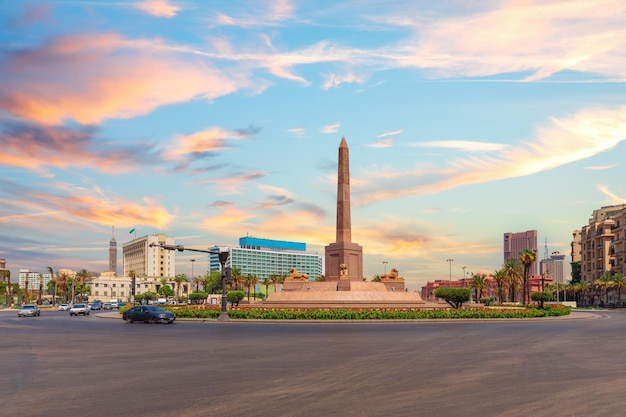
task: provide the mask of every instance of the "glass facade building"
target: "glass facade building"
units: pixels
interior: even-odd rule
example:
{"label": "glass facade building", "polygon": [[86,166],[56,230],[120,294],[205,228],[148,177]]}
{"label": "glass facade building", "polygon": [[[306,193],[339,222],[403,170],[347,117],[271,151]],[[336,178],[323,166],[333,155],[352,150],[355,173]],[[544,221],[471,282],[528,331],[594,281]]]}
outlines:
{"label": "glass facade building", "polygon": [[[314,281],[316,277],[322,275],[323,267],[323,256],[315,252],[306,252],[306,243],[274,240],[249,237],[241,237],[239,241],[239,247],[228,247],[230,255],[227,265],[233,268],[239,268],[242,276],[252,275],[264,280],[271,275],[288,276],[290,268],[295,268],[299,272],[309,274],[309,281]],[[209,267],[211,271],[220,269],[219,256],[220,246],[209,248]]]}

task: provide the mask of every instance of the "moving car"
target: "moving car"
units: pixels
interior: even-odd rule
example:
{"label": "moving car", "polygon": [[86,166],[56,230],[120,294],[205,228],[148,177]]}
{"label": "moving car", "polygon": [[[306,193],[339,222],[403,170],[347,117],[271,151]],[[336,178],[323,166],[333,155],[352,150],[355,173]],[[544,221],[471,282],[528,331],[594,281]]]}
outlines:
{"label": "moving car", "polygon": [[103,302],[103,310],[112,310],[112,304],[110,303],[105,302],[104,304]]}
{"label": "moving car", "polygon": [[58,308],[58,311],[68,311],[70,309],[70,305],[68,304],[62,303],[64,304],[60,304]]}
{"label": "moving car", "polygon": [[96,301],[91,304],[91,310],[98,310],[102,309],[103,305],[100,301]]}
{"label": "moving car", "polygon": [[40,310],[36,304],[24,304],[20,309],[18,312],[18,317],[32,316],[34,317],[36,316],[40,316]]}
{"label": "moving car", "polygon": [[77,303],[79,304],[75,304],[69,309],[70,315],[71,316],[83,314],[81,315],[89,315],[90,309],[88,305],[84,303]]}
{"label": "moving car", "polygon": [[146,306],[137,306],[128,310],[123,313],[123,318],[126,322],[131,323],[135,321],[149,322],[154,324],[162,322],[171,323],[175,322],[175,314],[164,309],[158,306],[150,305]]}

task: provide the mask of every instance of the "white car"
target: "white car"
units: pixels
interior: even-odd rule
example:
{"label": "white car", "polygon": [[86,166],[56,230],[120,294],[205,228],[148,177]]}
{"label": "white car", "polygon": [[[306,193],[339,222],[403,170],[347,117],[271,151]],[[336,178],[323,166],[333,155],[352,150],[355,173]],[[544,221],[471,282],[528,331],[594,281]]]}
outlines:
{"label": "white car", "polygon": [[72,306],[69,310],[70,314],[70,316],[79,315],[81,314],[85,316],[90,314],[90,309],[88,305],[84,303],[77,303]]}
{"label": "white car", "polygon": [[60,304],[58,307],[58,311],[68,311],[70,308],[70,306],[71,305],[63,303],[65,304]]}
{"label": "white car", "polygon": [[31,316],[36,317],[40,316],[40,311],[37,305],[35,304],[24,304],[18,312],[18,317],[22,317]]}

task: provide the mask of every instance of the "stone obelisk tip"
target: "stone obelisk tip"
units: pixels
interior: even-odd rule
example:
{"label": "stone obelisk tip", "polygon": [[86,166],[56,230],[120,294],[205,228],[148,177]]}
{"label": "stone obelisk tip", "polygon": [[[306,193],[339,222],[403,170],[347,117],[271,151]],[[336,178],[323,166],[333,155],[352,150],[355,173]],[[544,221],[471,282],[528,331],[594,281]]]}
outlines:
{"label": "stone obelisk tip", "polygon": [[340,142],[340,147],[346,147],[347,149],[347,143],[344,136],[343,138],[342,136],[341,144]]}

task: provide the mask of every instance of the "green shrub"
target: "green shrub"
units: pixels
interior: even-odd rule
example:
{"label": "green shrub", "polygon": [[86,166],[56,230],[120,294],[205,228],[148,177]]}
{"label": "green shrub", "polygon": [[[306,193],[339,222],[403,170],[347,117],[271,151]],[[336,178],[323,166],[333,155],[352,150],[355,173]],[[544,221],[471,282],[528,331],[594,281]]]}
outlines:
{"label": "green shrub", "polygon": [[492,297],[481,297],[479,302],[485,305],[488,306],[496,302],[496,297],[490,296]]}
{"label": "green shrub", "polygon": [[199,291],[196,290],[189,295],[189,298],[193,304],[201,304],[208,298],[208,294],[207,292]]}
{"label": "green shrub", "polygon": [[238,306],[239,302],[245,297],[245,295],[244,291],[238,290],[234,290],[236,291],[229,291],[227,294],[227,301],[231,303],[233,305]]}
{"label": "green shrub", "polygon": [[544,292],[531,292],[530,295],[531,299],[539,304],[539,308],[543,309],[545,300],[546,301],[550,301],[552,298],[552,294],[549,292]]}
{"label": "green shrub", "polygon": [[435,297],[443,299],[454,308],[457,309],[461,307],[463,303],[470,300],[470,290],[467,288],[455,288],[443,287],[441,288],[437,288],[434,293]]}

